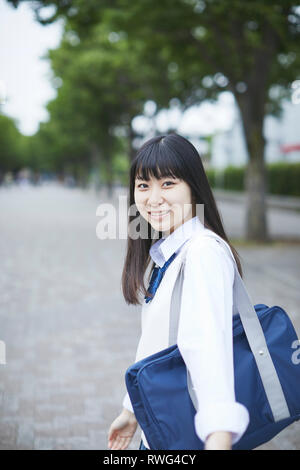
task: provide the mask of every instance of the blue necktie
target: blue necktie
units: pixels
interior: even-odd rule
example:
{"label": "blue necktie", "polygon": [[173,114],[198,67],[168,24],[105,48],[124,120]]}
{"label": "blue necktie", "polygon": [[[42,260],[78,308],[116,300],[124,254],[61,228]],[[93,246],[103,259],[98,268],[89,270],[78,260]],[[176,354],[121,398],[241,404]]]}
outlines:
{"label": "blue necktie", "polygon": [[145,296],[144,298],[147,304],[153,298],[158,287],[166,270],[176,256],[175,252],[165,263],[162,267],[154,267],[149,285],[148,290],[151,295],[152,293],[152,296]]}

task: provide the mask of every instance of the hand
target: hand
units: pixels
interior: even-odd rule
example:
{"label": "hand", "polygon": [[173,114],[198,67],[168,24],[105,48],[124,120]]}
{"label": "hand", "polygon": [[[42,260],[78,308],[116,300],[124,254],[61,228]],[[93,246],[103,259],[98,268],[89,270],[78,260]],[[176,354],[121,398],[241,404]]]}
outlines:
{"label": "hand", "polygon": [[130,443],[136,431],[138,424],[134,414],[128,410],[124,408],[121,414],[114,420],[109,429],[108,436],[108,447],[112,450],[125,450]]}
{"label": "hand", "polygon": [[232,436],[231,432],[222,431],[218,431],[210,434],[207,438],[205,442],[205,450],[231,450],[232,448]]}

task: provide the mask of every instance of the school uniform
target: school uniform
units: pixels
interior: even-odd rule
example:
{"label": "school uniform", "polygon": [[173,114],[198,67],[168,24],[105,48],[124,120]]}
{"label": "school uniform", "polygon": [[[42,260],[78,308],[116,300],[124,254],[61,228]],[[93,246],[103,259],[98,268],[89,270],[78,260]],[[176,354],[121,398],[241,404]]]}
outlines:
{"label": "school uniform", "polygon": [[[152,300],[142,305],[141,318],[141,335],[137,349],[135,362],[153,354],[168,347],[170,307],[172,293],[182,260],[185,258],[184,276],[177,341],[177,345],[190,374],[199,408],[195,416],[195,432],[204,443],[209,434],[215,431],[228,431],[232,433],[232,444],[236,443],[243,435],[249,423],[249,413],[245,406],[235,400],[234,382],[232,324],[232,316],[237,312],[233,310],[234,257],[229,255],[218,241],[219,236],[204,226],[198,217],[196,216],[183,224],[165,238],[157,240],[150,249],[150,256],[159,268],[175,253],[175,257],[165,272]],[[123,400],[123,407],[134,413],[129,396],[127,392]],[[145,448],[150,447],[142,430],[141,438]]]}

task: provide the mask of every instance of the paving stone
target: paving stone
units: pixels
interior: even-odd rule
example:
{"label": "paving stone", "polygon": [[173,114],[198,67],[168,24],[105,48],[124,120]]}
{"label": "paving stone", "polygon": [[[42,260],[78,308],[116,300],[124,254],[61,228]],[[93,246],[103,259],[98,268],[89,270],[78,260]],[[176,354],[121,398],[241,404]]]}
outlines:
{"label": "paving stone", "polygon": [[18,423],[17,441],[16,444],[18,449],[22,449],[24,450],[28,449],[32,449],[34,444],[34,437],[35,431],[34,427],[33,420],[20,420]]}
{"label": "paving stone", "polygon": [[53,450],[54,440],[53,438],[43,437],[40,436],[35,438],[34,443],[33,449],[36,450]]}
{"label": "paving stone", "polygon": [[17,423],[10,422],[6,421],[1,423],[0,432],[0,442],[1,446],[3,446],[7,445],[12,446],[16,444],[17,434],[18,430],[18,426]]}

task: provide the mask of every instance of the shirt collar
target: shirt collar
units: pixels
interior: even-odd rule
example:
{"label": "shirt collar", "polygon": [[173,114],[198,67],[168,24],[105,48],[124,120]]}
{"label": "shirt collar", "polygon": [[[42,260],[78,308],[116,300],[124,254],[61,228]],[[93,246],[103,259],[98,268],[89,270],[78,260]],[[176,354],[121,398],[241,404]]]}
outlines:
{"label": "shirt collar", "polygon": [[204,226],[197,215],[187,221],[176,229],[169,235],[165,238],[160,239],[152,245],[149,252],[151,257],[156,264],[161,268],[167,260],[176,252],[181,248],[183,244],[187,241],[195,234],[200,232],[206,228]]}

